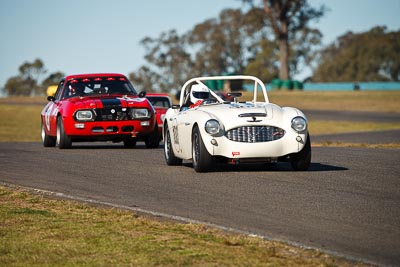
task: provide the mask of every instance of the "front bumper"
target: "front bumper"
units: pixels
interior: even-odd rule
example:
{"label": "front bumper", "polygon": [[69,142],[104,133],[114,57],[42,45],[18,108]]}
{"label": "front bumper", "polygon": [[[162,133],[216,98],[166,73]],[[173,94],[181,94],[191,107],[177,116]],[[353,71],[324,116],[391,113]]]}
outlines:
{"label": "front bumper", "polygon": [[218,137],[213,137],[207,134],[203,135],[203,141],[209,153],[214,156],[220,156],[232,159],[269,158],[276,158],[288,155],[292,153],[296,153],[302,150],[307,139],[307,133],[291,133],[287,132],[284,137],[277,140],[266,142],[249,143],[247,142],[236,142],[230,140],[224,136]]}
{"label": "front bumper", "polygon": [[155,123],[153,120],[135,120],[113,121],[106,121],[84,122],[77,122],[74,120],[65,120],[64,125],[65,131],[68,136],[114,136],[112,135],[118,136],[125,135],[133,137],[144,136],[148,135],[154,131]]}

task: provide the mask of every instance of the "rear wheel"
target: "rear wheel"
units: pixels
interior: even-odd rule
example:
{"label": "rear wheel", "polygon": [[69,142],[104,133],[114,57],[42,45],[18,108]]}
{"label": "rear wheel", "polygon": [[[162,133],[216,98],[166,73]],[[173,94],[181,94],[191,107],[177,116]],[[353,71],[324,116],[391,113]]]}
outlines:
{"label": "rear wheel", "polygon": [[209,171],[212,167],[213,163],[213,158],[208,152],[204,144],[198,127],[196,125],[193,129],[192,134],[192,154],[193,168],[194,168],[196,172],[205,172]]}
{"label": "rear wheel", "polygon": [[44,147],[54,147],[56,144],[56,138],[52,136],[49,136],[46,132],[45,127],[42,121],[41,126],[41,132],[42,142]]}
{"label": "rear wheel", "polygon": [[174,165],[181,165],[182,163],[182,159],[176,157],[173,151],[170,135],[168,127],[165,127],[165,131],[164,135],[165,137],[164,150],[164,154],[167,165],[173,166]]}
{"label": "rear wheel", "polygon": [[306,171],[309,167],[311,163],[311,143],[309,134],[308,133],[306,143],[302,150],[300,152],[293,154],[290,156],[290,160],[292,168],[296,171]]}
{"label": "rear wheel", "polygon": [[65,133],[64,127],[61,116],[57,118],[57,135],[56,142],[57,146],[61,149],[67,149],[71,148],[72,144],[71,138]]}

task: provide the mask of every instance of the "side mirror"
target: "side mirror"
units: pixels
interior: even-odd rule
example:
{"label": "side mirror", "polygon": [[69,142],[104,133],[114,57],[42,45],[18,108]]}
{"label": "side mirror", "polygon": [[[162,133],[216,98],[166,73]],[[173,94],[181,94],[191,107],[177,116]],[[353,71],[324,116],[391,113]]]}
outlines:
{"label": "side mirror", "polygon": [[142,92],[139,92],[138,96],[141,98],[144,98],[146,96],[146,92],[144,91],[140,91]]}
{"label": "side mirror", "polygon": [[49,101],[53,101],[51,102],[55,101],[55,97],[53,96],[48,96],[47,99]]}

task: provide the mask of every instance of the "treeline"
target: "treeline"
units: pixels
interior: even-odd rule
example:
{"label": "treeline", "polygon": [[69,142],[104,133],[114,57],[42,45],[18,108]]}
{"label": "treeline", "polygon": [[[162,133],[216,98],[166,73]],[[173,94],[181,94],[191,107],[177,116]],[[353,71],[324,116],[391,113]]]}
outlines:
{"label": "treeline", "polygon": [[328,82],[332,81],[337,82],[362,81],[399,81],[400,77],[400,31],[388,32],[386,27],[381,26],[377,26],[366,32],[358,33],[349,32],[337,38],[337,40],[319,52],[317,66],[312,76],[312,80],[318,82]]}
{"label": "treeline", "polygon": [[181,84],[189,78],[199,76],[234,74],[243,74],[256,76],[268,83],[277,77],[282,80],[289,80],[308,66],[312,71],[312,75],[305,80],[309,82],[359,82],[382,81],[400,81],[400,31],[389,31],[383,26],[377,26],[365,32],[358,33],[348,32],[338,38],[331,44],[326,47],[321,46],[322,35],[319,30],[305,27],[290,36],[290,44],[288,52],[288,75],[283,79],[281,77],[282,60],[279,42],[272,33],[263,10],[259,8],[254,8],[244,13],[240,10],[223,10],[217,18],[209,20],[197,25],[188,33],[180,35],[174,30],[161,33],[158,38],[145,37],[141,43],[145,49],[146,64],[130,74],[130,78],[146,90],[169,90]]}
{"label": "treeline", "polygon": [[[41,59],[37,59],[32,62],[26,62],[22,64],[19,68],[19,74],[15,76],[8,79],[4,87],[6,93],[10,96],[19,95],[24,96],[35,95],[39,95],[44,94],[46,90],[49,85],[57,85],[65,73],[59,72],[52,73],[47,76],[45,76],[47,72]],[[45,77],[43,80],[44,75]]]}
{"label": "treeline", "polygon": [[146,37],[142,39],[141,44],[145,49],[145,56],[146,64],[130,74],[130,78],[143,88],[150,88],[150,90],[168,90],[194,76],[224,75],[231,74],[247,74],[256,76],[265,81],[269,81],[276,77],[287,80],[306,66],[310,66],[314,60],[321,41],[322,35],[319,30],[310,27],[310,22],[323,16],[326,10],[325,6],[313,7],[308,4],[307,0],[291,1],[282,0],[278,1],[264,1],[242,0],[249,4],[245,10],[239,9],[227,9],[222,11],[217,18],[209,19],[196,25],[190,30],[183,34],[178,34],[176,30],[164,31],[157,37]]}
{"label": "treeline", "polygon": [[[186,33],[180,34],[175,30],[163,32],[157,37],[144,37],[140,43],[145,49],[144,59],[147,63],[128,75],[135,85],[147,91],[168,91],[181,85],[188,79],[197,76],[240,74],[253,75],[268,83],[275,78],[289,80],[305,68],[310,67],[313,73],[306,81],[325,82],[393,81],[400,81],[400,31],[389,32],[386,27],[378,26],[368,31],[359,33],[348,32],[326,47],[321,48],[322,33],[317,29],[309,27],[309,22],[323,16],[326,10],[324,6],[316,8],[309,6],[306,0],[292,1],[261,1],[265,4],[257,6],[250,0],[243,0],[251,4],[246,10],[236,9],[227,9],[222,11],[217,18],[209,19],[196,25]],[[28,95],[34,93],[42,93],[49,84],[57,84],[63,74],[59,72],[50,74],[39,85],[39,79],[46,73],[42,60],[38,59],[33,62],[26,62],[19,69],[19,75],[9,79],[4,88],[9,95]]]}

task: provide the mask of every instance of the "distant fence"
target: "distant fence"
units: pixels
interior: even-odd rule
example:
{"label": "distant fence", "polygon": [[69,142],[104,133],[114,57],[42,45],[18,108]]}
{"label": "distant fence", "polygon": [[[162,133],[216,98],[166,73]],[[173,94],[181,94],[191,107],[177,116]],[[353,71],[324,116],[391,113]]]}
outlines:
{"label": "distant fence", "polygon": [[[363,82],[355,83],[344,82],[340,83],[303,83],[303,91],[346,91],[359,90],[363,91],[382,90],[400,90],[400,82]],[[272,84],[266,84],[269,90],[273,89]]]}

